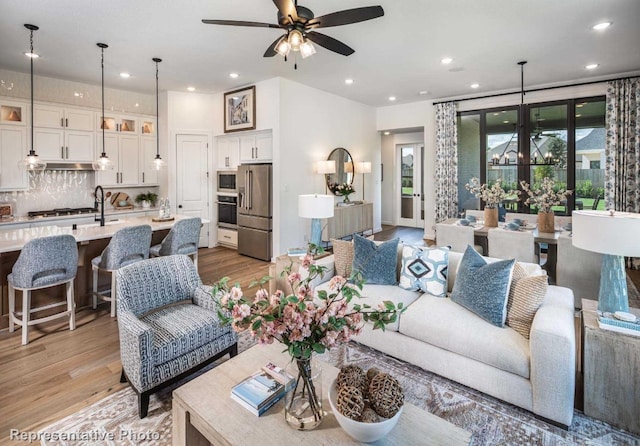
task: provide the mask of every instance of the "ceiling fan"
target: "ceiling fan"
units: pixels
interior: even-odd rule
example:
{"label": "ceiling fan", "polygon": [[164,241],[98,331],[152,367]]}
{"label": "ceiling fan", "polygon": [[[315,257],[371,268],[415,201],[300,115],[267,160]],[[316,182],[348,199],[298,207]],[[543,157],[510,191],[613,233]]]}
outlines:
{"label": "ceiling fan", "polygon": [[314,31],[316,29],[345,25],[374,19],[384,15],[384,9],[380,6],[363,7],[340,11],[316,17],[310,9],[298,5],[296,0],[272,0],[278,10],[277,18],[279,24],[246,21],[224,20],[215,20],[203,19],[202,22],[206,24],[274,28],[286,30],[286,34],[276,39],[265,51],[264,57],[272,57],[279,54],[286,58],[290,51],[300,52],[303,59],[317,52],[311,42],[315,43],[331,51],[347,56],[352,54],[356,51],[343,43],[327,35]]}

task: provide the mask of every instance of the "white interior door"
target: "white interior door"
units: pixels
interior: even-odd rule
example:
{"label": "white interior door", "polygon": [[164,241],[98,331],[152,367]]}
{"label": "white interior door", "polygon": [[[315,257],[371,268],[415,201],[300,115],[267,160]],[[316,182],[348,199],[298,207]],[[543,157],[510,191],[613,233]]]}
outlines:
{"label": "white interior door", "polygon": [[399,182],[396,189],[398,193],[397,221],[400,226],[417,227],[424,227],[424,168],[423,164],[424,152],[424,144],[407,144],[397,146],[397,161],[396,165],[398,170],[396,177]]}
{"label": "white interior door", "polygon": [[[176,144],[176,183],[177,213],[179,214],[209,219],[208,168],[208,139],[206,135],[200,135],[178,134]],[[200,234],[200,247],[208,247],[208,240],[209,224],[204,224]]]}

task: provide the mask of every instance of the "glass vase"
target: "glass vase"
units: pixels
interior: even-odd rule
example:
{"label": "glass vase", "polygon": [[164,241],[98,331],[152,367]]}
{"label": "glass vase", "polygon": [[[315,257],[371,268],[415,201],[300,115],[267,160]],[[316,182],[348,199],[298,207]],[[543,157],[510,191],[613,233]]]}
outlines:
{"label": "glass vase", "polygon": [[343,202],[346,203],[350,202],[349,195],[344,195],[343,198]]}
{"label": "glass vase", "polygon": [[295,378],[293,388],[285,396],[285,418],[289,426],[298,430],[312,430],[319,426],[323,418],[324,414],[322,407],[322,368],[311,358],[306,359],[300,358],[294,358],[290,364],[286,367],[286,372]]}

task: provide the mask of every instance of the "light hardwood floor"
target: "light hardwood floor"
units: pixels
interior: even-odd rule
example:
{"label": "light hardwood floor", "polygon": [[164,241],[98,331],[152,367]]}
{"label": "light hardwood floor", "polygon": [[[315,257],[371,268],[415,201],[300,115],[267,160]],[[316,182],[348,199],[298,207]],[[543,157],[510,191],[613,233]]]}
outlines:
{"label": "light hardwood floor", "polygon": [[[21,345],[20,332],[0,331],[0,444],[9,444],[9,429],[19,429],[23,431],[36,431],[127,386],[119,382],[121,368],[118,337],[117,320],[109,317],[108,304],[102,304],[97,310],[85,309],[77,312],[77,328],[73,331],[68,331],[68,325],[59,321],[32,327],[30,331],[30,343],[26,346]],[[246,288],[250,282],[268,274],[269,263],[238,255],[233,249],[219,248],[201,249],[199,253],[199,271],[204,284],[211,284],[226,275]],[[406,243],[422,243],[423,229],[385,227],[376,236],[376,240],[386,240],[397,236]]]}

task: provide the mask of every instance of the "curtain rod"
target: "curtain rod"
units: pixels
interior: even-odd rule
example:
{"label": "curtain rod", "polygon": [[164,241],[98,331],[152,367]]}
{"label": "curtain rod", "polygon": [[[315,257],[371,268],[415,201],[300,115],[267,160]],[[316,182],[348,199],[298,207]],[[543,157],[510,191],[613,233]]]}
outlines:
{"label": "curtain rod", "polygon": [[[595,84],[614,81],[631,79],[640,77],[640,75],[633,75],[624,77],[585,82],[565,85],[535,88],[527,90],[525,90],[525,94],[528,93],[548,90]],[[516,94],[522,92],[518,89],[517,91],[492,94],[481,96],[449,100],[443,100],[433,103],[434,106],[440,104],[450,102],[459,102],[466,101],[489,98],[505,96]]]}

